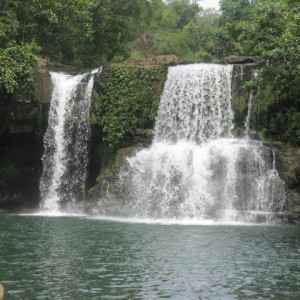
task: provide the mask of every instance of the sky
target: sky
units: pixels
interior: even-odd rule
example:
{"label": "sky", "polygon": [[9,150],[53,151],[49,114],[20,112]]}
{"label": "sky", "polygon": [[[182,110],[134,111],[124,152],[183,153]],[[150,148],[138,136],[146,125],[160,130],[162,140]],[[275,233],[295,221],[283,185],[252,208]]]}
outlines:
{"label": "sky", "polygon": [[199,2],[199,5],[206,9],[207,8],[212,8],[219,9],[219,0],[203,0]]}

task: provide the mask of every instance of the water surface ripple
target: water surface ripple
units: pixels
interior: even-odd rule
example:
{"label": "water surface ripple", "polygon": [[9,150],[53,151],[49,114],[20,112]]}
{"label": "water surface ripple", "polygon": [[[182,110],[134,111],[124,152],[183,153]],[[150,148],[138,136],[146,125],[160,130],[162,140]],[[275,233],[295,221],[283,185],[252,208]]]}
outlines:
{"label": "water surface ripple", "polygon": [[125,223],[69,217],[8,216],[2,215],[0,219],[0,279],[6,288],[6,300],[26,299],[140,299],[300,299],[300,231],[298,227],[246,226],[191,226]]}

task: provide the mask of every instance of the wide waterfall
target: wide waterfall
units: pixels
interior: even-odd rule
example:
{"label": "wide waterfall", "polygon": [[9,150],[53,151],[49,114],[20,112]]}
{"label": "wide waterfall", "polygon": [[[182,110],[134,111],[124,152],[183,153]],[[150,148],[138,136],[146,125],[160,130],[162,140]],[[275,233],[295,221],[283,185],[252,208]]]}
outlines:
{"label": "wide waterfall", "polygon": [[230,131],[233,127],[233,113],[231,107],[231,80],[232,66],[208,65],[199,65],[181,66],[169,69],[168,78],[163,93],[156,123],[156,132],[155,141],[166,141],[174,143],[180,140],[191,141],[199,144],[207,140],[211,140],[224,136],[230,136]]}
{"label": "wide waterfall", "polygon": [[48,128],[44,137],[43,172],[40,184],[40,189],[42,201],[41,206],[41,210],[57,211],[68,204],[83,200],[85,195],[85,188],[86,168],[88,159],[87,152],[87,148],[90,124],[89,123],[90,100],[93,86],[94,75],[95,71],[91,73],[78,75],[74,76],[62,73],[50,72],[53,88],[48,121]]}
{"label": "wide waterfall", "polygon": [[233,126],[233,114],[231,102],[232,66],[227,66],[203,64],[170,67],[161,100],[156,125],[156,134],[152,146],[148,149],[141,150],[128,160],[128,166],[120,172],[118,182],[118,191],[115,198],[108,191],[107,198],[99,201],[99,209],[103,214],[143,218],[173,218],[221,221],[230,222],[235,221],[242,222],[271,221],[274,212],[280,212],[284,209],[285,197],[284,182],[279,178],[275,165],[275,155],[274,151],[260,142],[251,140],[247,138],[239,139],[233,137],[231,133]]}

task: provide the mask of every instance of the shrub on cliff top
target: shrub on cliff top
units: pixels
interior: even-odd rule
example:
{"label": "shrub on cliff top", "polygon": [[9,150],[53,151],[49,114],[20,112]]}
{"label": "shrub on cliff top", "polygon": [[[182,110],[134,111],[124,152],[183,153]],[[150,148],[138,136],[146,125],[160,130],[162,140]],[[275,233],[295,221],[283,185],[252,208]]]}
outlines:
{"label": "shrub on cliff top", "polygon": [[19,102],[26,102],[30,101],[33,89],[32,87],[34,79],[34,68],[36,64],[36,60],[35,57],[31,51],[23,47],[19,46],[13,46],[6,48],[0,48],[0,88],[3,93],[11,94],[15,94]]}

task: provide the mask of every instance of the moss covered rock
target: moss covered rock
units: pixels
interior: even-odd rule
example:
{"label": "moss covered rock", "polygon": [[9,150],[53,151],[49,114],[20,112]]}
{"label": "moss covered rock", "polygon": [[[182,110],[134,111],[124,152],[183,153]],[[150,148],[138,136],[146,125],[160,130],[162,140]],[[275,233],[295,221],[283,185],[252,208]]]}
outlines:
{"label": "moss covered rock", "polygon": [[151,66],[129,65],[121,64],[123,65],[112,65],[104,67],[102,73],[96,78],[94,87],[91,114],[91,128],[90,155],[88,178],[89,198],[95,198],[100,197],[112,187],[119,169],[126,165],[126,161],[125,157],[132,155],[139,149],[146,147],[150,144],[154,135],[153,129],[158,109],[160,99],[167,73],[167,67],[157,66]]}
{"label": "moss covered rock", "polygon": [[158,108],[161,93],[166,76],[166,68],[154,66],[146,66],[146,67],[127,65],[113,65],[105,67],[100,76],[96,81],[93,96],[91,120],[91,125],[98,125],[102,128],[103,136],[103,141],[106,141],[112,149],[117,149],[126,145],[126,142],[132,138],[138,128],[153,128]]}
{"label": "moss covered rock", "polygon": [[280,143],[280,145],[277,157],[279,174],[286,184],[287,210],[292,214],[292,218],[294,222],[300,223],[300,149],[295,147],[288,147],[286,144]]}

